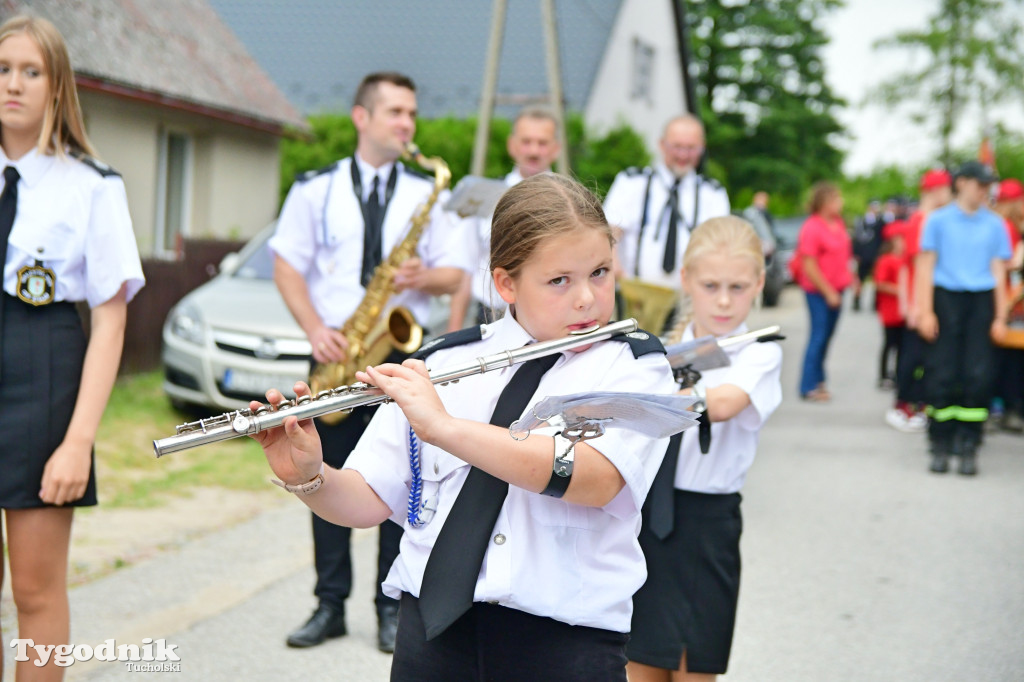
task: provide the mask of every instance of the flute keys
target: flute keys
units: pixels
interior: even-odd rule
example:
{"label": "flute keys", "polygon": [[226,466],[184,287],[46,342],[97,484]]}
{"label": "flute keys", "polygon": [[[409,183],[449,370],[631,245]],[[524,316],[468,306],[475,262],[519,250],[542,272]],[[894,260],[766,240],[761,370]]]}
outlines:
{"label": "flute keys", "polygon": [[239,434],[244,434],[248,433],[251,420],[243,414],[239,413],[233,418],[231,426],[234,431]]}

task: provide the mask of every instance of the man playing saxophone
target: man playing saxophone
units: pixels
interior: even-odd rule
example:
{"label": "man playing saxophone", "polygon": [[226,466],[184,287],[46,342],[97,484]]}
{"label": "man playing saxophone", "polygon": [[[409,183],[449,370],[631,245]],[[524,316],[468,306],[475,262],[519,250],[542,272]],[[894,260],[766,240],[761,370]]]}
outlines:
{"label": "man playing saxophone", "polygon": [[[360,306],[376,268],[405,236],[411,219],[434,192],[434,181],[404,166],[398,159],[415,134],[417,106],[414,82],[402,74],[386,72],[367,75],[357,89],[351,114],[358,135],[355,154],[318,171],[312,171],[299,176],[287,196],[270,246],[275,255],[274,279],[286,303],[311,343],[314,364],[344,363],[350,341],[338,330]],[[440,208],[446,197],[441,196],[429,214],[429,221],[413,255],[398,266],[392,282],[397,293],[386,306],[404,306],[421,327],[426,320],[431,296],[454,292],[470,267],[465,252],[465,226]],[[346,634],[345,601],[351,589],[350,530],[312,516],[318,606],[308,621],[287,637],[288,646],[307,647]],[[378,645],[382,651],[393,651],[398,602],[384,596],[379,587],[398,552],[401,528],[388,520],[380,528],[376,606],[379,620]],[[358,408],[350,417],[331,426],[316,420],[327,464],[340,468],[359,439],[375,408]],[[396,353],[387,361],[400,362],[405,357]]]}

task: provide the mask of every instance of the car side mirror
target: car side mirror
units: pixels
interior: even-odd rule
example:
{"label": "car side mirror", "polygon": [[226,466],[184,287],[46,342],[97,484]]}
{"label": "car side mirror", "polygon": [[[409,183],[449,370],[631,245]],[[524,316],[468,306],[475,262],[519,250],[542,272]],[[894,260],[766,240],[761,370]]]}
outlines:
{"label": "car side mirror", "polygon": [[240,255],[236,252],[233,252],[226,254],[220,262],[217,270],[222,273],[236,269],[240,261]]}

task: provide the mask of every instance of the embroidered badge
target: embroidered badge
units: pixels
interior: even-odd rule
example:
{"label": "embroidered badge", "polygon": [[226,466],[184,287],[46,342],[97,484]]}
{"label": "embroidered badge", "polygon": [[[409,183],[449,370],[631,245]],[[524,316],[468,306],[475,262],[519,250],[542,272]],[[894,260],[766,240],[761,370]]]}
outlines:
{"label": "embroidered badge", "polygon": [[650,337],[650,335],[646,333],[641,331],[635,332],[630,332],[625,335],[628,337],[633,338],[639,340],[648,340]]}
{"label": "embroidered badge", "polygon": [[56,278],[55,273],[37,260],[33,265],[22,267],[18,272],[17,296],[21,300],[34,306],[42,306],[54,302]]}

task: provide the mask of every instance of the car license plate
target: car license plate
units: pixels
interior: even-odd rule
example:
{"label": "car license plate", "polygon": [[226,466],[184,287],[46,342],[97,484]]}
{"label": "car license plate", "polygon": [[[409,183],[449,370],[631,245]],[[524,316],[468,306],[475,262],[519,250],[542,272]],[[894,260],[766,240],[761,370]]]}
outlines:
{"label": "car license plate", "polygon": [[283,391],[294,382],[279,375],[242,371],[229,368],[224,371],[223,384],[225,389],[236,392],[261,395],[271,388],[277,388]]}

